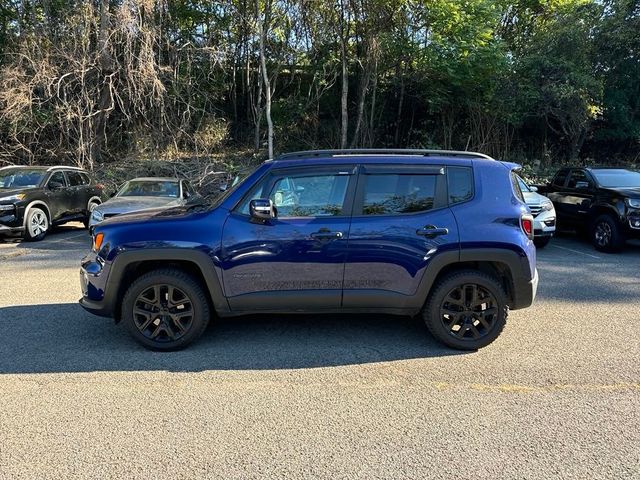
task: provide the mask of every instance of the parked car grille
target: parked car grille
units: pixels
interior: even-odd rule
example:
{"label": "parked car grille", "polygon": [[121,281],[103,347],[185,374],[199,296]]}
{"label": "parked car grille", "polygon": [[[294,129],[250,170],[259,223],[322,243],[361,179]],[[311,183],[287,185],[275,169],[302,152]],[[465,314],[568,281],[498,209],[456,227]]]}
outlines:
{"label": "parked car grille", "polygon": [[534,217],[535,217],[540,214],[542,210],[542,206],[540,205],[528,205],[531,212]]}

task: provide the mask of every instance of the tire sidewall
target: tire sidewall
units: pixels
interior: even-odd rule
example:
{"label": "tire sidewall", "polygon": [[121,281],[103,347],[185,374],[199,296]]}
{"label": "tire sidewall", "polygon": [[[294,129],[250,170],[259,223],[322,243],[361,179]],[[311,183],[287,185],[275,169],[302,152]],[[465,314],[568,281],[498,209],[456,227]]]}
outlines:
{"label": "tire sidewall", "polygon": [[[161,351],[170,351],[182,349],[197,339],[202,334],[209,322],[209,308],[203,288],[189,275],[180,271],[171,272],[165,271],[147,273],[136,280],[128,290],[123,300],[121,311],[121,320],[125,325],[132,337],[139,343],[152,350]],[[143,291],[156,284],[165,284],[175,286],[184,292],[189,298],[193,306],[194,314],[191,328],[185,335],[173,342],[156,342],[144,336],[138,329],[135,323],[132,311],[136,299]]]}
{"label": "tire sidewall", "polygon": [[[593,223],[591,230],[591,242],[596,250],[607,253],[613,253],[619,251],[622,247],[624,243],[624,239],[618,222],[610,215],[606,214],[598,216]],[[596,234],[598,226],[603,223],[607,224],[611,230],[611,236],[608,245],[600,245],[596,238]]]}
{"label": "tire sidewall", "polygon": [[[476,350],[492,343],[500,334],[505,326],[508,313],[508,301],[507,296],[499,282],[487,274],[470,271],[451,273],[434,286],[424,311],[424,319],[430,332],[441,342],[450,347],[462,350]],[[463,284],[476,284],[488,290],[496,299],[498,312],[498,316],[491,331],[485,336],[476,340],[464,340],[452,336],[440,319],[440,308],[445,297],[449,292]]]}
{"label": "tire sidewall", "polygon": [[[33,207],[28,210],[26,219],[25,224],[25,231],[24,238],[28,241],[39,241],[45,238],[45,237],[51,228],[51,225],[49,217],[46,212],[41,208],[37,207]],[[37,213],[42,213],[45,217],[47,221],[47,227],[45,231],[35,236],[32,236],[29,230],[29,226],[33,217]]]}

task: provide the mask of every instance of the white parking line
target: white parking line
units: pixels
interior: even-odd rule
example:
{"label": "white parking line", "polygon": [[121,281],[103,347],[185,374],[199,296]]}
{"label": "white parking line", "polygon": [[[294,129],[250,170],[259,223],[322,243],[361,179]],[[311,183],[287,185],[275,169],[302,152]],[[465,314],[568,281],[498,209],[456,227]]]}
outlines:
{"label": "white parking line", "polygon": [[601,259],[601,257],[587,253],[572,249],[566,247],[562,247],[557,245],[551,245],[552,247],[564,250],[583,255],[596,259]]}
{"label": "white parking line", "polygon": [[86,232],[82,232],[84,233],[77,234],[53,241],[47,242],[47,245],[60,243],[71,239],[76,238],[83,236],[85,236],[88,238],[90,238],[88,234]]}

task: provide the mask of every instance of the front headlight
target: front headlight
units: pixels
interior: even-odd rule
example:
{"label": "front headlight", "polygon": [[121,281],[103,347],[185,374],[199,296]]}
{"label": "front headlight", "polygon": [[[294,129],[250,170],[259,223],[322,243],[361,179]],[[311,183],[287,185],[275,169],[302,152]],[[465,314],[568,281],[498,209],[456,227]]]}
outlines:
{"label": "front headlight", "polygon": [[550,201],[548,202],[546,202],[541,205],[541,210],[544,211],[550,211],[554,209],[553,203]]}
{"label": "front headlight", "polygon": [[631,198],[627,198],[626,201],[627,205],[632,208],[640,208],[640,199]]}
{"label": "front headlight", "polygon": [[19,201],[25,198],[27,194],[22,193],[18,194],[0,198],[0,202],[6,202]]}
{"label": "front headlight", "polygon": [[96,210],[93,211],[91,216],[94,221],[99,222],[103,221],[104,217],[104,214],[96,209]]}

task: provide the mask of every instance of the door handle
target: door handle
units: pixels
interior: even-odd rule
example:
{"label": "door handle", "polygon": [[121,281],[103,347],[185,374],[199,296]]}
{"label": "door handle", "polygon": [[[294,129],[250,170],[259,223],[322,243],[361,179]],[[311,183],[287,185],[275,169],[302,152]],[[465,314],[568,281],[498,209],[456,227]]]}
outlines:
{"label": "door handle", "polygon": [[311,238],[319,240],[336,239],[342,238],[343,235],[342,232],[336,231],[331,231],[323,229],[319,231],[311,234]]}
{"label": "door handle", "polygon": [[443,235],[447,235],[449,232],[448,228],[442,228],[436,227],[432,225],[428,225],[415,231],[417,235],[424,236],[428,238],[434,238]]}

